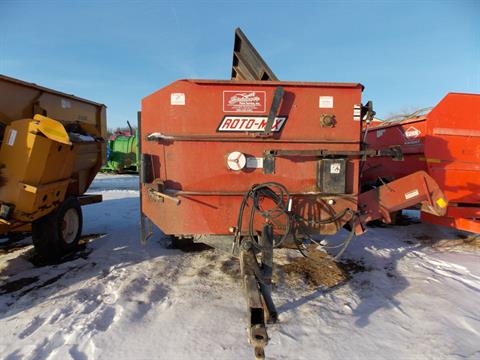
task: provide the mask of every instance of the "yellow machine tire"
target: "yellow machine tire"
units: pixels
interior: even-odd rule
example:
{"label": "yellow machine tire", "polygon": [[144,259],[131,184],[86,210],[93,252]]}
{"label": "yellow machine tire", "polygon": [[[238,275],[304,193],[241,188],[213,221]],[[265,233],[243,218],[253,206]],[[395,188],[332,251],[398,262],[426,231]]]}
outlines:
{"label": "yellow machine tire", "polygon": [[32,227],[32,238],[35,249],[38,255],[43,259],[49,261],[54,261],[59,259],[64,255],[73,251],[77,248],[82,231],[83,218],[80,204],[77,198],[73,197],[69,197],[65,201],[61,203],[59,207],[51,213],[33,222]]}

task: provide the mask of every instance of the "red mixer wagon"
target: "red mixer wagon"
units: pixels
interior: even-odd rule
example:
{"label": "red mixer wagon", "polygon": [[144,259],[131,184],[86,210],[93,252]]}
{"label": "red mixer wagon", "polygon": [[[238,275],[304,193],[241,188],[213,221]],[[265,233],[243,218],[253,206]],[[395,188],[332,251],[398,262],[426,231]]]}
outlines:
{"label": "red mixer wagon", "polygon": [[362,104],[363,85],[356,83],[287,82],[278,80],[241,32],[236,30],[232,80],[179,80],[144,98],[139,119],[140,134],[142,239],[146,241],[145,222],[148,218],[167,235],[204,242],[229,251],[240,259],[241,277],[247,301],[249,340],[254,347],[256,358],[264,358],[264,347],[268,341],[265,323],[275,321],[277,317],[270,291],[274,249],[286,244],[295,245],[303,255],[308,256],[308,242],[315,242],[314,235],[333,234],[346,226],[349,233],[336,257],[340,256],[355,234],[362,234],[367,221],[379,219],[389,223],[390,213],[417,204],[434,215],[444,215],[446,202],[436,182],[424,170],[397,179],[384,186],[360,193],[360,173],[368,157],[402,158],[400,148],[369,149],[362,142],[362,123],[373,118],[374,113],[370,102]]}
{"label": "red mixer wagon", "polygon": [[368,158],[362,176],[362,183],[366,185],[383,184],[378,180],[387,181],[397,179],[420,170],[426,171],[439,185],[449,202],[445,216],[441,217],[422,212],[422,221],[451,227],[476,233],[480,232],[480,94],[448,93],[428,114],[394,122],[384,122],[368,129],[366,140],[369,148],[381,149],[393,146],[400,147],[404,157],[402,163],[386,158]]}

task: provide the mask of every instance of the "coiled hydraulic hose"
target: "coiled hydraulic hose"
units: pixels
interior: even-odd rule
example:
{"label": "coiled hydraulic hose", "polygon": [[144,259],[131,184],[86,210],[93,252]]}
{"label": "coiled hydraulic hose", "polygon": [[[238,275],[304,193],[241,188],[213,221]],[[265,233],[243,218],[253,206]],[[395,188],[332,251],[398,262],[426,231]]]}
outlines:
{"label": "coiled hydraulic hose", "polygon": [[[252,205],[248,225],[248,235],[253,245],[257,250],[261,250],[261,247],[258,243],[254,228],[254,220],[257,212],[268,221],[275,223],[280,216],[285,215],[287,218],[285,231],[279,241],[274,242],[273,246],[278,247],[283,243],[290,233],[292,225],[292,216],[288,209],[288,205],[291,200],[291,196],[287,189],[281,184],[274,182],[268,182],[252,186],[249,191],[245,193],[241,204],[237,221],[237,225],[235,237],[235,243],[238,243],[243,225],[243,217],[245,208],[250,199],[252,199]],[[275,205],[272,209],[266,210],[261,207],[260,202],[261,199],[267,199],[267,198],[272,200]]]}
{"label": "coiled hydraulic hose", "polygon": [[[291,203],[292,199],[290,194],[284,185],[276,182],[268,182],[254,185],[244,196],[241,203],[237,220],[237,225],[234,240],[234,247],[239,245],[243,224],[244,211],[250,200],[252,204],[248,224],[248,236],[252,244],[257,250],[262,251],[262,246],[258,243],[257,236],[254,227],[254,221],[257,213],[267,221],[278,227],[277,219],[284,216],[286,220],[285,225],[284,232],[280,239],[274,242],[273,247],[276,248],[282,245],[291,233],[298,249],[304,256],[309,257],[306,253],[309,250],[296,238],[295,234],[298,229],[306,238],[318,245],[323,246],[313,239],[308,233],[305,225],[322,225],[335,222],[349,214],[351,223],[351,231],[347,238],[341,244],[330,248],[341,247],[339,253],[335,256],[335,260],[339,258],[348,246],[354,235],[354,226],[355,214],[351,209],[346,209],[330,218],[312,221],[310,221],[291,211]],[[268,210],[263,208],[260,203],[264,199],[269,199],[274,203],[274,207]]]}

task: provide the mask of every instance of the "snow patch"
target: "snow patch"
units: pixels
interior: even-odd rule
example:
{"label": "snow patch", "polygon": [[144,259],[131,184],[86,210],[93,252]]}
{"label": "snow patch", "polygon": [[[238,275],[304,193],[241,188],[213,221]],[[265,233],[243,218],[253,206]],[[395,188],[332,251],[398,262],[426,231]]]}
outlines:
{"label": "snow patch", "polygon": [[[167,248],[168,242],[158,230],[146,246],[141,246],[138,237],[138,177],[130,175],[113,176],[100,174],[89,191],[102,193],[105,202],[84,207],[84,234],[107,234],[102,237],[91,236],[82,256],[54,266],[36,266],[31,262],[32,250],[29,244],[2,253],[0,258],[0,351],[4,359],[151,359],[155,358],[192,359],[252,359],[252,348],[247,344],[245,303],[238,281],[238,264],[227,255],[213,250],[186,253]],[[273,293],[279,312],[279,323],[269,327],[270,343],[266,349],[267,357],[274,359],[356,359],[373,358],[474,359],[480,357],[480,317],[477,312],[480,287],[480,261],[478,252],[463,248],[455,252],[436,249],[415,238],[428,235],[433,242],[458,237],[457,232],[424,224],[413,224],[405,226],[370,228],[367,234],[354,240],[344,255],[345,261],[362,266],[364,270],[351,273],[349,279],[336,285],[313,287],[306,282],[285,282],[280,276]],[[345,233],[323,239],[329,244],[339,244]]]}

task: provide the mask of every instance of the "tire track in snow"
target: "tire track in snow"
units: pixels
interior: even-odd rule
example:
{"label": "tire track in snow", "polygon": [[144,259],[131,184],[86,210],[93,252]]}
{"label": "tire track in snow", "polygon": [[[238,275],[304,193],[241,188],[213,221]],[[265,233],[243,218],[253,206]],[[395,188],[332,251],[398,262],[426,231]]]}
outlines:
{"label": "tire track in snow", "polygon": [[435,279],[435,275],[436,275],[443,279],[448,278],[463,285],[476,292],[480,292],[480,277],[473,274],[465,267],[444,261],[432,258],[426,254],[415,251],[411,253],[419,259],[418,266],[419,266],[433,273],[434,277],[431,279]]}
{"label": "tire track in snow", "polygon": [[53,312],[51,306],[40,312],[36,311],[32,320],[26,324],[17,336],[16,348],[11,349],[6,357],[10,359],[62,359],[69,358],[84,360],[96,358],[97,350],[95,344],[96,335],[106,332],[126,315],[129,321],[141,321],[154,308],[155,313],[165,311],[176,302],[175,291],[178,282],[190,267],[190,265],[197,254],[186,254],[176,251],[154,259],[146,251],[139,255],[142,259],[132,265],[118,264],[104,268],[99,274],[84,281],[76,290],[66,289],[48,300],[55,303]]}
{"label": "tire track in snow", "polygon": [[33,350],[21,349],[16,349],[8,355],[14,359],[20,353],[22,358],[29,359],[54,358],[57,349],[73,342],[82,337],[90,338],[97,332],[105,332],[121,315],[121,309],[114,305],[117,299],[116,289],[120,287],[126,276],[126,269],[119,266],[112,266],[100,276],[86,281],[79,290],[75,291],[71,296],[63,296],[62,300],[55,299],[49,301],[58,302],[56,311],[48,315],[47,311],[35,316],[19,334],[18,339],[28,343],[31,336],[37,337],[36,332],[42,328],[44,334],[48,328],[61,330],[54,330],[52,335],[45,336],[42,341],[35,340],[37,344]]}

